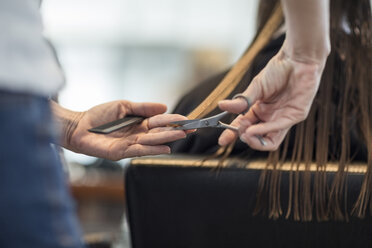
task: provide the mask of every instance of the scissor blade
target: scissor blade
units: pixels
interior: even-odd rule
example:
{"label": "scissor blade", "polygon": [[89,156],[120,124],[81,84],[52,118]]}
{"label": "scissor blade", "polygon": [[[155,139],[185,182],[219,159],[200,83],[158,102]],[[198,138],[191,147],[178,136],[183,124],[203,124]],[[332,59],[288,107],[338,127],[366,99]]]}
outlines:
{"label": "scissor blade", "polygon": [[220,120],[224,117],[229,114],[227,111],[225,111],[223,112],[213,116],[202,119],[200,119],[200,122],[203,127],[218,127],[219,125]]}
{"label": "scissor blade", "polygon": [[186,125],[184,124],[194,123],[195,121],[199,121],[199,119],[192,119],[194,120],[189,120],[175,121],[170,123],[171,126],[175,125],[177,126]]}
{"label": "scissor blade", "polygon": [[189,130],[201,128],[206,126],[202,125],[200,120],[190,120],[190,122],[185,124],[174,127],[174,129],[179,130]]}
{"label": "scissor blade", "polygon": [[175,127],[175,129],[180,130],[186,130],[203,128],[212,127],[216,128],[220,128],[221,126],[219,120],[228,114],[230,114],[226,111],[221,113],[207,118],[190,120],[172,122],[171,125]]}

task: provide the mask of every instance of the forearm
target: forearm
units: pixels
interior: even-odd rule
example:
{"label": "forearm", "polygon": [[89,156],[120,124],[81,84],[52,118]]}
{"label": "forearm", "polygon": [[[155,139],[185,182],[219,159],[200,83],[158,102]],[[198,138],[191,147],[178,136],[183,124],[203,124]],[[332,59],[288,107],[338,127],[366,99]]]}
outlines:
{"label": "forearm", "polygon": [[61,106],[57,103],[53,101],[50,101],[50,106],[56,122],[58,126],[60,129],[61,136],[60,141],[60,145],[66,148],[69,148],[72,135],[76,128],[80,119],[81,119],[84,114],[84,112],[77,112],[66,109]]}
{"label": "forearm", "polygon": [[287,28],[285,46],[286,52],[290,57],[302,62],[307,62],[312,61],[317,62],[325,60],[330,51],[329,22],[329,0],[281,0],[285,17],[286,27]]}

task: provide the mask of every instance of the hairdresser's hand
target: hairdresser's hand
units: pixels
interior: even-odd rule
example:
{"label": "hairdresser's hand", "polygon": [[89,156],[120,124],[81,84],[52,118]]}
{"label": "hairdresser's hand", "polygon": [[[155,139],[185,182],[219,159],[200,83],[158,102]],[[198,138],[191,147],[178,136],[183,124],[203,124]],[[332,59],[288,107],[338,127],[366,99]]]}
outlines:
{"label": "hairdresser's hand", "polygon": [[[170,153],[170,148],[162,144],[180,139],[185,138],[186,132],[179,130],[174,130],[170,127],[165,126],[172,121],[185,120],[186,118],[182,116],[173,114],[163,114],[166,110],[166,106],[162,104],[152,103],[136,103],[124,101],[116,101],[103,104],[94,107],[87,111],[76,114],[70,123],[69,127],[64,133],[66,137],[64,146],[69,149],[76,152],[108,159],[113,160],[118,160],[124,158],[147,155],[151,155],[166,154]],[[88,132],[87,130],[111,121],[122,118],[127,115],[135,115],[147,117],[142,123],[124,128],[109,134],[99,134]]]}
{"label": "hairdresser's hand", "polygon": [[[310,60],[306,59],[289,57],[282,47],[278,54],[270,60],[266,67],[255,77],[249,86],[242,94],[246,96],[250,99],[252,106],[249,111],[244,116],[240,115],[233,121],[232,125],[239,127],[239,133],[240,139],[254,149],[272,151],[277,149],[283,140],[289,129],[295,124],[304,120],[307,116],[318,88],[321,76],[325,63],[327,55],[318,60]],[[242,113],[247,107],[247,103],[243,98],[239,98],[232,100],[224,100],[219,103],[219,107],[223,110],[235,113]],[[238,134],[230,130],[225,130],[219,138],[219,145],[224,146],[232,142],[237,138]],[[262,145],[256,135],[262,136],[266,144]]]}

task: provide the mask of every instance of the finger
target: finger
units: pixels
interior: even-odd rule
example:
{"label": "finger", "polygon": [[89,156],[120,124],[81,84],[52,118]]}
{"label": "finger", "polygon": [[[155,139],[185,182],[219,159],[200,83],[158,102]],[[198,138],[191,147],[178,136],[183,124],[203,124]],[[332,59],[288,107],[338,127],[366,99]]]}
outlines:
{"label": "finger", "polygon": [[162,115],[157,115],[152,117],[148,119],[148,128],[150,129],[158,127],[163,127],[175,121],[187,120],[187,118],[181,115],[175,114],[160,114]]}
{"label": "finger", "polygon": [[148,117],[164,113],[167,109],[166,105],[158,103],[140,103],[130,102],[126,102],[125,106],[126,106],[128,114],[133,115]]}
{"label": "finger", "polygon": [[[228,145],[237,139],[238,135],[238,133],[237,132],[232,130],[227,129],[223,131],[219,138],[218,142],[220,146],[224,146]],[[238,117],[234,119],[232,123],[229,125],[236,127],[238,127],[240,122],[240,120],[242,116],[238,116]]]}
{"label": "finger", "polygon": [[123,155],[123,158],[133,157],[149,155],[155,155],[166,154],[170,154],[171,150],[169,146],[162,145],[156,146],[150,146],[138,144],[137,144],[130,146],[125,152]]}
{"label": "finger", "polygon": [[293,125],[296,124],[293,120],[286,118],[281,118],[279,119],[274,120],[276,121],[261,122],[252,125],[247,128],[244,132],[251,136],[256,135],[261,135],[263,136],[269,133],[277,132],[281,130],[288,129]]}
{"label": "finger", "polygon": [[[238,98],[230,100],[224,100],[220,101],[218,105],[219,105],[220,109],[223,110],[230,112],[239,114],[247,110],[249,106],[248,107],[248,102],[244,99],[240,97],[238,97]],[[247,97],[250,101],[252,105],[258,100],[263,98],[262,90],[262,86],[260,82],[260,78],[259,73],[252,81],[248,87],[242,94],[243,95]]]}
{"label": "finger", "polygon": [[266,151],[273,151],[277,149],[283,140],[286,133],[292,125],[293,125],[289,119],[282,118],[278,120],[270,122],[260,123],[254,124],[249,126],[244,130],[241,131],[240,137],[242,141],[246,143],[252,148],[257,150]]}
{"label": "finger", "polygon": [[246,114],[242,115],[241,116],[239,120],[239,125],[240,129],[245,129],[252,125],[261,121],[258,117],[255,112],[255,110],[257,106],[255,104]]}
{"label": "finger", "polygon": [[237,99],[229,100],[223,100],[218,103],[219,108],[222,110],[227,111],[231,113],[239,114],[243,112],[248,109],[248,105],[247,101],[241,98],[235,98]]}
{"label": "finger", "polygon": [[[265,136],[260,138],[260,139],[256,136],[258,135],[252,135],[245,133],[240,136],[241,140],[246,143],[253,149],[263,151],[274,151],[278,149],[289,129],[284,129],[286,130],[282,130],[275,132],[270,133]],[[265,145],[263,145],[261,140],[259,140],[262,139],[265,143]]]}
{"label": "finger", "polygon": [[184,131],[180,130],[171,130],[169,131],[160,132],[154,133],[148,133],[143,135],[138,138],[137,142],[138,144],[147,145],[157,145],[166,143],[174,141],[185,138],[186,137],[186,133]]}
{"label": "finger", "polygon": [[226,146],[230,144],[237,139],[238,135],[235,131],[234,133],[232,130],[229,130],[227,129],[223,131],[218,140],[218,144],[221,146]]}
{"label": "finger", "polygon": [[[168,131],[171,131],[178,130],[171,126],[167,126],[165,127],[159,127],[153,128],[148,131],[148,133],[156,133]],[[189,134],[194,132],[198,130],[196,129],[192,129],[190,130],[182,130],[185,134]]]}

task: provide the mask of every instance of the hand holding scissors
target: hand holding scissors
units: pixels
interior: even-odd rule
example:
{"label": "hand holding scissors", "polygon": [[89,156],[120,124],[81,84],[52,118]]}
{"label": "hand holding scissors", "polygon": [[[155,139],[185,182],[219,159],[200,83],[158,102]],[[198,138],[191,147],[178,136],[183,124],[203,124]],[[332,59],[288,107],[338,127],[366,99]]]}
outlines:
{"label": "hand holding scissors", "polygon": [[[285,42],[282,48],[269,62],[265,67],[252,81],[243,93],[243,97],[238,99],[220,101],[219,104],[220,109],[234,113],[239,113],[248,106],[244,100],[244,96],[249,98],[251,105],[248,113],[235,119],[232,124],[240,127],[239,132],[239,138],[254,149],[264,151],[273,151],[277,150],[291,127],[296,124],[306,119],[317,91],[325,62],[323,61],[308,61],[304,59],[299,61],[291,57],[285,51]],[[237,138],[236,134],[226,129],[221,135],[219,139],[219,144],[224,146],[229,144]],[[262,143],[256,139],[257,135],[261,135],[266,142],[266,146],[262,146]]]}

